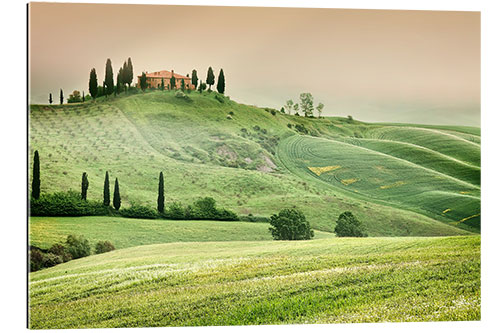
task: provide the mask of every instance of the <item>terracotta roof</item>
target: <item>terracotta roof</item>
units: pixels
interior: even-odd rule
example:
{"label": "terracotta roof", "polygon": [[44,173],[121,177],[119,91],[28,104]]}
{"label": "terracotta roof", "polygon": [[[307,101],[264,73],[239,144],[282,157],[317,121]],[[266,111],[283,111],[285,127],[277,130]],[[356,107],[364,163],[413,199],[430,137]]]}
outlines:
{"label": "terracotta roof", "polygon": [[[170,79],[172,75],[172,71],[162,70],[160,71],[146,73],[146,77],[151,78],[166,78]],[[180,79],[190,79],[189,77],[182,75],[179,74],[174,72],[174,77]]]}

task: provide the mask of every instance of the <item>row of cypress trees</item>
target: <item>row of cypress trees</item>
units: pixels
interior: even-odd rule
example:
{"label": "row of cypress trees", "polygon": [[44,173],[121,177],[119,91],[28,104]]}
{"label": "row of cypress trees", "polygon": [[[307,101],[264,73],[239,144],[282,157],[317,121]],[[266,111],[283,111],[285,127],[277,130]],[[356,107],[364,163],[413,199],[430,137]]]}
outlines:
{"label": "row of cypress trees", "polygon": [[[38,149],[34,153],[33,167],[32,192],[32,199],[40,199],[40,187],[41,183],[40,178],[40,163]],[[163,213],[165,208],[164,181],[163,172],[160,172],[159,177],[158,189],[157,210],[161,213]],[[109,206],[111,202],[110,193],[110,184],[108,171],[106,171],[105,176],[103,194],[103,206]],[[121,199],[118,178],[115,178],[113,197],[113,207],[117,210],[119,210],[121,206]],[[82,173],[81,194],[81,200],[87,200],[87,193],[89,185],[88,176],[86,172]]]}

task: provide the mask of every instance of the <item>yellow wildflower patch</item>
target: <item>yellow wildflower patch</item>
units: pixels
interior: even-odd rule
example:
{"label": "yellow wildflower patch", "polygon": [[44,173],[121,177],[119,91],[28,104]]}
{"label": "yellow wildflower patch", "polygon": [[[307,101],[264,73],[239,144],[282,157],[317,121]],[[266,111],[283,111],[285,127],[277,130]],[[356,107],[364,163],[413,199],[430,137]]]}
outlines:
{"label": "yellow wildflower patch", "polygon": [[405,184],[407,184],[403,181],[398,181],[394,183],[389,185],[383,185],[379,187],[382,189],[387,189],[396,187],[401,186]]}
{"label": "yellow wildflower patch", "polygon": [[445,210],[442,212],[444,214],[452,210],[449,208]]}
{"label": "yellow wildflower patch", "polygon": [[460,194],[468,194],[471,192],[469,191],[461,191]]}
{"label": "yellow wildflower patch", "polygon": [[460,223],[461,223],[473,218],[480,216],[479,212],[478,214],[473,215],[462,219],[459,221],[457,222]]}
{"label": "yellow wildflower patch", "polygon": [[334,166],[316,167],[308,167],[309,171],[310,170],[318,176],[319,176],[323,173],[335,170],[340,168],[342,166],[336,165]]}
{"label": "yellow wildflower patch", "polygon": [[358,181],[358,179],[354,178],[350,178],[352,179],[345,179],[341,180],[341,183],[347,186],[348,185],[349,185]]}

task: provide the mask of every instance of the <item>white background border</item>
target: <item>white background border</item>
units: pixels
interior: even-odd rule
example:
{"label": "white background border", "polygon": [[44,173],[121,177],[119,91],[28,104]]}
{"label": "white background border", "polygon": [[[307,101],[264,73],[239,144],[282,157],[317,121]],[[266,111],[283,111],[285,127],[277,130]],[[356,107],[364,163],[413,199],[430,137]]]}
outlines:
{"label": "white background border", "polygon": [[[481,11],[481,73],[482,95],[481,101],[482,157],[482,320],[477,322],[406,323],[374,324],[266,326],[183,328],[133,329],[132,332],[235,332],[252,332],[256,330],[288,332],[318,331],[325,332],[334,330],[344,332],[357,332],[366,330],[385,333],[396,332],[448,331],[459,332],[493,331],[500,329],[499,314],[499,274],[499,222],[496,204],[500,203],[498,170],[500,166],[498,146],[500,142],[498,124],[500,109],[500,73],[499,69],[500,55],[500,19],[499,6],[493,1],[464,1],[422,0],[417,1],[361,0],[329,1],[284,0],[224,1],[220,0],[190,1],[164,1],[146,1],[150,4],[214,5],[236,6],[346,8],[381,9],[452,10]],[[0,71],[3,75],[1,82],[0,132],[1,138],[0,206],[2,210],[0,221],[1,271],[1,313],[0,329],[6,332],[26,331],[26,195],[27,183],[26,178],[27,162],[26,155],[27,133],[26,96],[26,1],[2,1],[0,24],[2,28]],[[137,1],[96,1],[51,1],[58,2],[129,3],[141,3]],[[131,329],[116,329],[112,332],[127,332]]]}

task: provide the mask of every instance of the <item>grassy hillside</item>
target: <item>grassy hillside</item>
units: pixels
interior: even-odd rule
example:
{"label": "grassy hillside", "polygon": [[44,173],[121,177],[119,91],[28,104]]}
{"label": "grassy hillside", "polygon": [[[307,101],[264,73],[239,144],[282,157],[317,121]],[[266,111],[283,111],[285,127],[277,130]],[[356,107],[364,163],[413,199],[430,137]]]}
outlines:
{"label": "grassy hillside", "polygon": [[[213,196],[220,206],[232,209],[241,214],[270,215],[286,207],[297,207],[303,210],[314,228],[332,232],[336,219],[341,212],[349,209],[364,222],[370,236],[423,236],[464,234],[466,230],[479,231],[480,136],[478,130],[468,128],[370,124],[339,118],[310,119],[269,112],[260,108],[239,104],[226,98],[217,101],[216,94],[189,93],[190,100],[176,98],[173,93],[158,91],[74,105],[52,106],[32,105],[30,109],[30,149],[40,151],[42,192],[79,189],[82,172],[87,172],[90,184],[88,196],[92,199],[100,199],[105,170],[110,171],[111,178],[118,177],[124,206],[137,203],[155,207],[158,172],[164,171],[167,202],[180,201],[191,203],[196,197]],[[316,177],[308,167],[339,166],[339,159],[345,163],[336,172],[344,173],[341,180],[364,179],[347,185],[322,180],[330,173]],[[400,186],[402,179],[379,172],[370,160],[374,155],[378,166],[394,172],[412,172],[412,181]],[[350,155],[338,153],[312,157],[308,155],[311,143],[321,142],[327,153],[339,148]],[[305,126],[309,136],[302,135],[295,125]],[[294,154],[289,146],[290,142],[295,142]]]}
{"label": "grassy hillside", "polygon": [[45,328],[124,327],[309,323],[408,321],[480,320],[480,236],[439,238],[405,238],[327,239],[291,242],[228,242],[176,243],[135,247],[80,259],[30,274],[30,328]]}
{"label": "grassy hillside", "polygon": [[[118,249],[143,245],[177,242],[237,241],[249,241],[272,240],[268,223],[260,223],[217,221],[176,221],[132,219],[106,216],[104,217],[32,217],[30,221],[30,243],[35,246],[47,249],[55,243],[63,243],[69,234],[82,235],[89,240],[92,247],[99,241],[108,240]],[[335,234],[315,231],[315,239],[328,238],[334,237]]]}

